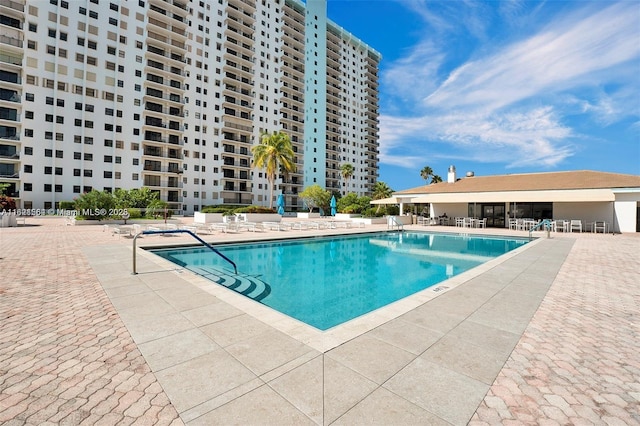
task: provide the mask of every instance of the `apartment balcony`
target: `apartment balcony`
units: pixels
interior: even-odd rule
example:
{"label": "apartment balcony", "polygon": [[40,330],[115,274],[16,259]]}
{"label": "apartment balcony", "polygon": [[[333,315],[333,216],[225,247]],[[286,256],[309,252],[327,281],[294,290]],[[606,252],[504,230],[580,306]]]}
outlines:
{"label": "apartment balcony", "polygon": [[172,178],[166,179],[162,179],[158,176],[144,176],[144,186],[155,188],[177,188],[181,189],[183,186],[182,180],[177,178],[173,179]]}
{"label": "apartment balcony", "polygon": [[155,62],[162,61],[167,64],[166,68],[171,72],[171,67],[181,70],[182,75],[182,68],[186,62],[185,57],[180,53],[171,52],[151,45],[148,45],[144,56],[148,59],[154,60]]}
{"label": "apartment balcony", "polygon": [[238,100],[243,101],[251,102],[253,98],[252,92],[249,88],[241,87],[237,85],[229,84],[225,84],[223,87],[223,94],[225,97],[228,96],[236,97]]}
{"label": "apartment balcony", "polygon": [[[159,62],[152,59],[148,58],[145,67],[145,73],[156,74],[163,73],[165,74],[161,77],[167,77],[168,81],[171,78],[184,78],[186,75],[181,65],[177,67],[170,64],[166,64],[163,62]],[[155,81],[153,80],[149,80],[155,82],[161,81],[159,80]],[[163,79],[164,84],[164,78]]]}
{"label": "apartment balcony", "polygon": [[[24,10],[24,4],[15,1],[9,0],[0,0],[0,10],[4,13],[10,13],[14,16],[23,16]],[[20,13],[14,13],[18,11]]]}
{"label": "apartment balcony", "polygon": [[238,0],[230,0],[227,8],[226,9],[226,13],[228,17],[233,18],[237,22],[241,22],[245,25],[253,26],[255,22],[255,16],[254,18],[255,7],[249,8],[250,10],[246,7],[250,5]]}
{"label": "apartment balcony", "polygon": [[155,100],[156,102],[160,100],[181,105],[184,104],[184,100],[180,95],[171,93],[166,94],[163,92],[156,89],[151,88],[147,87],[145,93],[144,98],[145,102],[149,100],[153,101]]}
{"label": "apartment balcony", "polygon": [[2,49],[3,53],[7,55],[16,56],[23,53],[23,40],[17,37],[12,37],[5,35],[0,35],[0,48]]}
{"label": "apartment balcony", "polygon": [[20,116],[17,109],[10,108],[0,107],[0,121],[16,122],[16,123],[20,122],[21,117]]}
{"label": "apartment balcony", "polygon": [[18,131],[15,127],[0,126],[0,141],[5,143],[9,143],[14,142],[19,143],[20,139],[20,135]]}
{"label": "apartment balcony", "polygon": [[5,54],[4,52],[0,54],[0,63],[2,63],[4,68],[12,70],[19,72],[22,66],[23,59],[22,55],[17,53],[11,54]]}
{"label": "apartment balcony", "polygon": [[178,163],[169,163],[169,166],[163,165],[163,161],[149,160],[145,160],[143,168],[144,172],[151,172],[167,174],[182,174],[183,171]]}
{"label": "apartment balcony", "polygon": [[246,13],[255,13],[256,8],[255,6],[255,2],[251,0],[229,0],[229,5],[235,7],[243,9]]}
{"label": "apartment balcony", "polygon": [[238,34],[245,38],[252,39],[255,31],[254,22],[253,18],[249,18],[248,16],[246,20],[244,16],[239,16],[233,12],[225,14],[225,23],[228,29],[232,28],[234,33]]}
{"label": "apartment balcony", "polygon": [[160,45],[161,43],[166,45],[166,48],[172,50],[178,49],[181,50],[186,50],[187,48],[184,40],[178,40],[174,34],[168,35],[167,33],[161,34],[160,28],[153,26],[149,26],[152,28],[148,28],[147,35],[147,42]]}
{"label": "apartment balcony", "polygon": [[18,163],[20,160],[20,155],[19,153],[9,154],[3,154],[1,149],[2,147],[0,144],[0,160],[4,163]]}
{"label": "apartment balcony", "polygon": [[0,102],[5,103],[9,105],[13,103],[18,104],[20,104],[21,100],[21,96],[20,95],[17,91],[8,89],[0,88]]}
{"label": "apartment balcony", "polygon": [[285,26],[284,24],[285,33],[292,30],[300,34],[304,34],[305,27],[304,22],[304,16],[293,16],[287,9],[284,16],[284,20]]}
{"label": "apartment balcony", "polygon": [[183,159],[182,153],[172,149],[168,150],[159,149],[158,147],[149,146],[145,145],[143,151],[143,156],[147,157],[158,158]]}
{"label": "apartment balcony", "polygon": [[4,179],[6,179],[11,181],[20,179],[19,178],[19,171],[16,169],[7,168],[1,167],[5,165],[6,164],[0,163],[0,179],[6,180]]}
{"label": "apartment balcony", "polygon": [[254,41],[252,33],[246,33],[241,30],[236,28],[232,26],[227,26],[224,33],[227,39],[232,38],[238,38],[240,42],[244,45],[245,44],[249,45],[250,44],[252,45]]}
{"label": "apartment balcony", "polygon": [[157,31],[157,33],[171,39],[170,45],[177,45],[182,48],[188,37],[186,25],[181,25],[174,21],[164,21],[164,20],[152,17],[153,11],[150,10],[148,21],[148,29],[151,30]]}
{"label": "apartment balcony", "polygon": [[166,107],[160,104],[155,103],[151,102],[145,102],[145,111],[148,113],[155,113],[159,115],[168,115],[183,118],[184,116],[183,110],[181,108],[171,107]]}
{"label": "apartment balcony", "polygon": [[177,26],[180,26],[180,24],[186,25],[187,20],[185,10],[181,8],[176,9],[172,9],[167,2],[163,2],[163,4],[159,4],[158,2],[150,2],[149,7],[149,15],[157,19],[162,20],[166,20],[166,18],[170,18],[174,21],[170,21]]}
{"label": "apartment balcony", "polygon": [[240,68],[242,69],[246,67],[250,69],[254,65],[253,58],[249,55],[240,52],[234,48],[226,47],[223,56],[226,62],[236,68]]}
{"label": "apartment balcony", "polygon": [[150,0],[149,3],[162,8],[166,8],[170,11],[182,15],[186,15],[188,11],[188,5],[187,7],[188,2],[185,0]]}
{"label": "apartment balcony", "polygon": [[[17,88],[21,88],[22,80],[19,74],[15,72],[0,70],[0,82],[6,85],[10,85],[14,86]],[[12,87],[8,86],[6,87]]]}

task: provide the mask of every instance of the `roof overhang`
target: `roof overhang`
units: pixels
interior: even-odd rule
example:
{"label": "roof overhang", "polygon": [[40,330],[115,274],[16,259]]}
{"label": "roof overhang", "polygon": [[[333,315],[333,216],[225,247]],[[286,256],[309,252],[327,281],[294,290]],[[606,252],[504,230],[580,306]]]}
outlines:
{"label": "roof overhang", "polygon": [[387,198],[375,200],[373,200],[369,203],[371,204],[397,204],[401,202],[397,197],[389,197],[391,198]]}
{"label": "roof overhang", "polygon": [[580,190],[556,190],[534,191],[513,191],[491,192],[444,193],[430,194],[419,195],[405,202],[418,203],[454,203],[509,202],[611,202],[616,200],[612,189],[582,189]]}

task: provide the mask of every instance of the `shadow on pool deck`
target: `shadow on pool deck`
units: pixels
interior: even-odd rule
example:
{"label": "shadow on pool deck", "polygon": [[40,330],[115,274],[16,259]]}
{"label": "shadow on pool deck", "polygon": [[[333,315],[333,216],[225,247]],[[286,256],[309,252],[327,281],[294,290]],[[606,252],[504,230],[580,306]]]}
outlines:
{"label": "shadow on pool deck", "polygon": [[183,420],[190,424],[367,424],[374,423],[397,424],[467,424],[514,348],[557,274],[575,240],[562,238],[539,241],[481,274],[398,316],[385,321],[375,328],[356,333],[347,341],[318,346],[305,343],[294,330],[270,325],[273,318],[257,318],[251,308],[240,309],[208,291],[189,273],[169,268],[163,271],[149,256],[139,256],[139,271],[152,273],[131,274],[131,248],[123,245],[88,247],[84,250],[93,270],[143,355]]}

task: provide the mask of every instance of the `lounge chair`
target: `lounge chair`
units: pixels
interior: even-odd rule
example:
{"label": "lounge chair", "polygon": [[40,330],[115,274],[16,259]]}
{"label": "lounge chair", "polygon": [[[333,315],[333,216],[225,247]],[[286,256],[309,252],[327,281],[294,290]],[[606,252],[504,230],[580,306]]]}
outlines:
{"label": "lounge chair", "polygon": [[263,222],[263,226],[267,229],[274,230],[282,231],[283,230],[291,229],[291,226],[282,222]]}
{"label": "lounge chair", "polygon": [[240,230],[245,230],[253,232],[260,231],[264,231],[264,227],[263,227],[262,223],[240,221],[236,224],[239,231]]}

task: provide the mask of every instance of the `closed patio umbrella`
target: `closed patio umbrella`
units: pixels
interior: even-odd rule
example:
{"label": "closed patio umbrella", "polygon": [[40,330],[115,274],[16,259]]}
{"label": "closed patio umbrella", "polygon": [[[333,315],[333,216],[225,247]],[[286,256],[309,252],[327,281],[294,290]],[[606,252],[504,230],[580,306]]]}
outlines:
{"label": "closed patio umbrella", "polygon": [[278,214],[283,215],[284,215],[285,200],[283,194],[280,194],[277,199],[276,205]]}
{"label": "closed patio umbrella", "polygon": [[336,208],[337,204],[336,201],[335,196],[332,196],[330,203],[331,211],[331,215],[334,216],[336,215]]}

